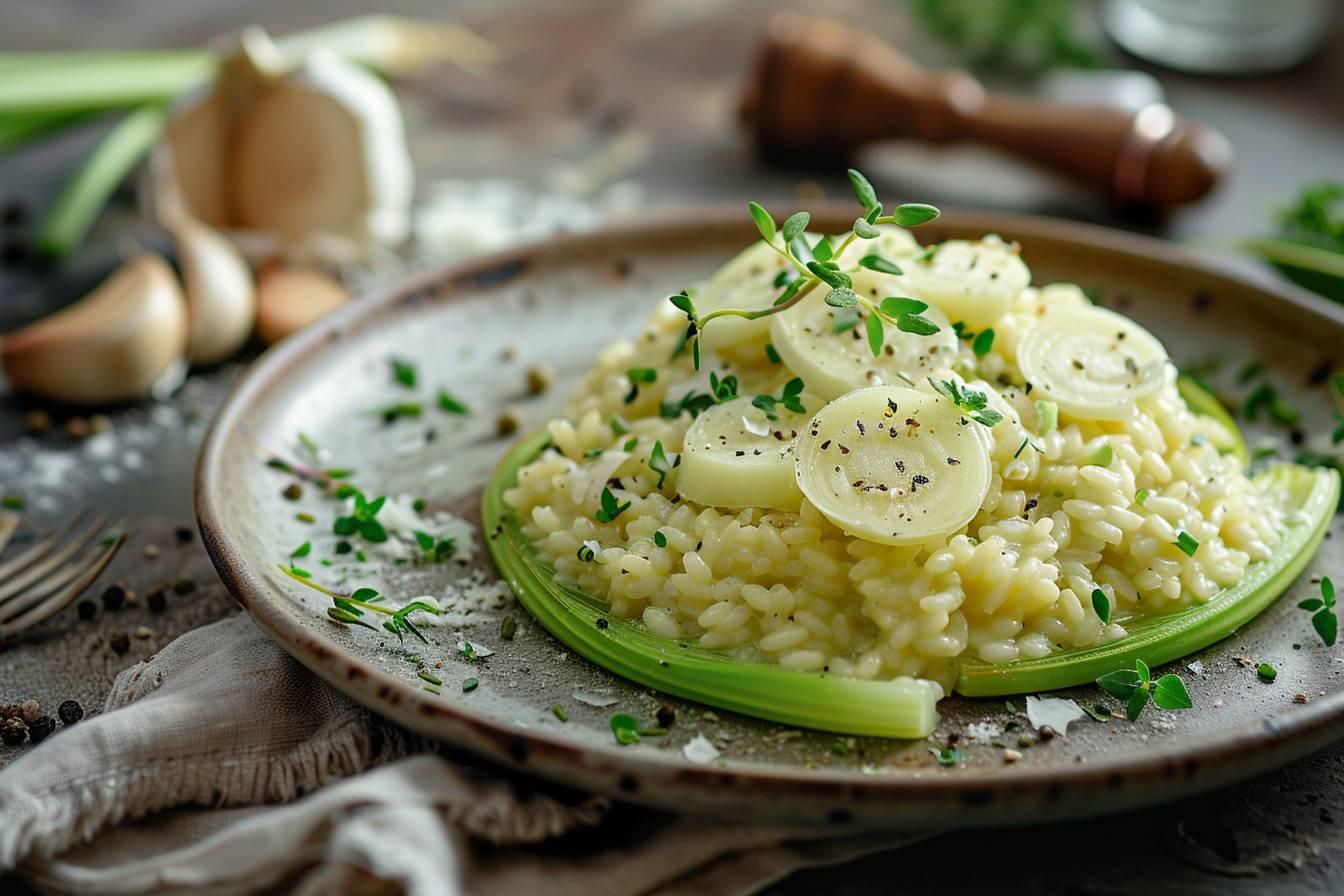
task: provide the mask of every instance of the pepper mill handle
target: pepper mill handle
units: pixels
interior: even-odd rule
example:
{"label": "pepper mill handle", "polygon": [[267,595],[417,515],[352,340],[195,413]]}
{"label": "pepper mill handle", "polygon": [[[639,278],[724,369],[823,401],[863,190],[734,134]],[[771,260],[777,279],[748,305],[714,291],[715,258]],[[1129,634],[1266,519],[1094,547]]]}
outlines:
{"label": "pepper mill handle", "polygon": [[965,71],[928,71],[892,47],[864,33],[831,20],[781,13],[772,18],[742,99],[741,116],[764,155],[832,161],[871,141],[902,137],[934,143],[969,141],[992,146],[1088,182],[1119,204],[1167,205],[1194,201],[1208,194],[1232,165],[1232,150],[1226,138],[1216,130],[1176,115],[1166,104],[1151,104],[1134,113],[1100,105],[1068,104],[990,94]]}

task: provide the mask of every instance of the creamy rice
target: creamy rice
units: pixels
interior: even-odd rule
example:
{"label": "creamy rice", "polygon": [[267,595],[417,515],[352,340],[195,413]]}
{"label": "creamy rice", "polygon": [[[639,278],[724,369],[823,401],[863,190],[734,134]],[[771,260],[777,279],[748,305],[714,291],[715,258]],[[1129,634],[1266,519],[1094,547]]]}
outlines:
{"label": "creamy rice", "polygon": [[[705,371],[694,372],[688,351],[670,361],[686,322],[674,308],[660,308],[635,340],[606,346],[559,418],[550,422],[551,447],[519,471],[518,485],[504,495],[525,522],[524,532],[564,583],[609,602],[612,616],[638,620],[658,635],[779,663],[791,668],[865,678],[923,677],[950,688],[960,656],[1001,663],[1122,638],[1127,621],[1205,601],[1241,580],[1248,563],[1267,559],[1279,537],[1285,512],[1213,447],[1218,424],[1190,413],[1177,391],[1169,364],[1159,391],[1139,399],[1129,420],[1081,420],[1060,411],[1057,428],[1041,435],[1034,401],[1017,370],[1015,348],[1034,320],[1053,306],[1088,303],[1076,287],[1025,289],[997,325],[993,349],[980,358],[962,341],[950,368],[987,395],[1005,418],[991,429],[993,480],[978,512],[963,531],[922,544],[891,546],[847,536],[804,498],[799,512],[702,507],[677,495],[674,471],[661,489],[647,461],[656,439],[674,459],[692,419],[687,412],[672,420],[660,415],[660,404],[704,389],[708,370],[738,377],[742,396],[777,392],[794,374],[767,358],[763,339],[704,359]],[[606,485],[630,508],[605,525],[594,517]],[[658,378],[631,394],[630,367],[655,367]],[[1115,609],[1109,626],[1094,611],[1090,595],[1099,587]],[[1174,545],[1181,531],[1199,541],[1193,557]],[[1106,444],[1114,455],[1109,465],[1088,462]],[[825,403],[804,393],[810,413]]]}

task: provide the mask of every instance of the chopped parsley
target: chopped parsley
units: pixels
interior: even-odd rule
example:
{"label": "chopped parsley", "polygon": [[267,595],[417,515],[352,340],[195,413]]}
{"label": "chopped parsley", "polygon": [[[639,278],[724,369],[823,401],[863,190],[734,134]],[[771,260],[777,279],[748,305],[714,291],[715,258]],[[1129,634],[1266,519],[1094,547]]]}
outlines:
{"label": "chopped parsley", "polygon": [[935,390],[949,398],[969,419],[991,428],[1003,419],[1002,414],[988,407],[988,396],[983,392],[964,386],[959,387],[955,381],[951,380],[934,381],[931,377],[929,381]]}
{"label": "chopped parsley", "polygon": [[445,389],[441,388],[437,391],[437,402],[440,409],[448,413],[465,416],[469,413],[469,408]]}
{"label": "chopped parsley", "polygon": [[416,366],[411,362],[396,358],[390,358],[389,363],[394,381],[406,388],[413,389],[417,383],[417,373]]}
{"label": "chopped parsley", "polygon": [[1154,681],[1147,664],[1141,660],[1136,660],[1136,668],[1132,670],[1123,669],[1101,676],[1095,683],[1104,691],[1125,704],[1127,718],[1132,722],[1136,720],[1150,701],[1161,709],[1176,711],[1191,708],[1193,704],[1182,680],[1171,672]]}
{"label": "chopped parsley", "polygon": [[609,523],[615,520],[619,515],[632,506],[632,502],[619,503],[609,487],[604,487],[600,500],[600,507],[594,516],[601,523]]}

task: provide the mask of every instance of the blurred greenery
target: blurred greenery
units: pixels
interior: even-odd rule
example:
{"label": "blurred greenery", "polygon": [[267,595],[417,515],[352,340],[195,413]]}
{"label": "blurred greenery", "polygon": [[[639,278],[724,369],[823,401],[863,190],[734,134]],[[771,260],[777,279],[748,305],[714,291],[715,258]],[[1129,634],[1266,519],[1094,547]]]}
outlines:
{"label": "blurred greenery", "polygon": [[910,0],[912,11],[925,28],[960,54],[964,66],[983,71],[999,71],[1017,74],[1035,74],[1055,68],[1096,68],[1100,63],[1099,47],[1078,33],[1074,16],[1078,5],[1072,0]]}

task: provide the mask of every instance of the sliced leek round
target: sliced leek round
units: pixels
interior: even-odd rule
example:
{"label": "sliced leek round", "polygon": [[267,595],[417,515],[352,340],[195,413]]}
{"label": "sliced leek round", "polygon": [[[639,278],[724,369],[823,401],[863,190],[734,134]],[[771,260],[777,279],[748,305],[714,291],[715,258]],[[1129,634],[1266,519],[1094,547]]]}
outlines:
{"label": "sliced leek round", "polygon": [[807,417],[776,408],[774,421],[744,397],[713,406],[699,415],[687,431],[676,481],[678,492],[684,497],[702,505],[734,508],[756,506],[795,511],[800,507],[801,497],[794,474],[794,441],[807,423]]}
{"label": "sliced leek round", "polygon": [[824,516],[849,534],[873,542],[896,545],[928,542],[950,534],[965,526],[979,510],[992,480],[988,429],[965,418],[955,405],[936,396],[905,387],[877,386],[851,392],[823,407],[800,435],[796,449],[796,476],[801,491]]}
{"label": "sliced leek round", "polygon": [[[826,304],[821,295],[813,294],[804,299],[798,306],[772,318],[770,330],[772,344],[789,369],[805,381],[809,392],[829,401],[856,389],[874,385],[924,381],[931,373],[950,367],[957,354],[957,337],[945,315],[932,305],[920,314],[939,327],[938,332],[926,336],[902,331],[890,323],[884,327],[884,341],[879,355],[873,355],[865,328],[867,310],[834,308]],[[854,290],[867,297],[871,278],[857,273],[854,277]],[[882,298],[894,293],[880,291]],[[899,280],[887,275],[886,280]]]}
{"label": "sliced leek round", "polygon": [[[757,242],[720,267],[693,299],[700,317],[724,308],[733,308],[752,311],[770,308],[783,291],[783,287],[774,285],[780,272],[789,267],[789,262],[771,246],[763,242]],[[702,349],[718,351],[746,342],[764,338],[769,331],[770,318],[749,319],[727,316],[709,322],[701,335]]]}
{"label": "sliced leek round", "polygon": [[1131,319],[1099,307],[1049,309],[1023,336],[1017,348],[1017,360],[1023,377],[1035,388],[1041,397],[1056,402],[1062,411],[1079,419],[1108,420],[1125,419],[1131,415],[1136,400],[1161,388],[1168,358],[1162,343]]}
{"label": "sliced leek round", "polygon": [[902,265],[915,284],[917,296],[941,308],[950,320],[963,322],[973,330],[991,327],[1008,311],[1014,300],[1030,283],[1030,272],[1019,256],[1016,246],[991,236],[977,241],[952,240],[939,244],[929,260]]}

